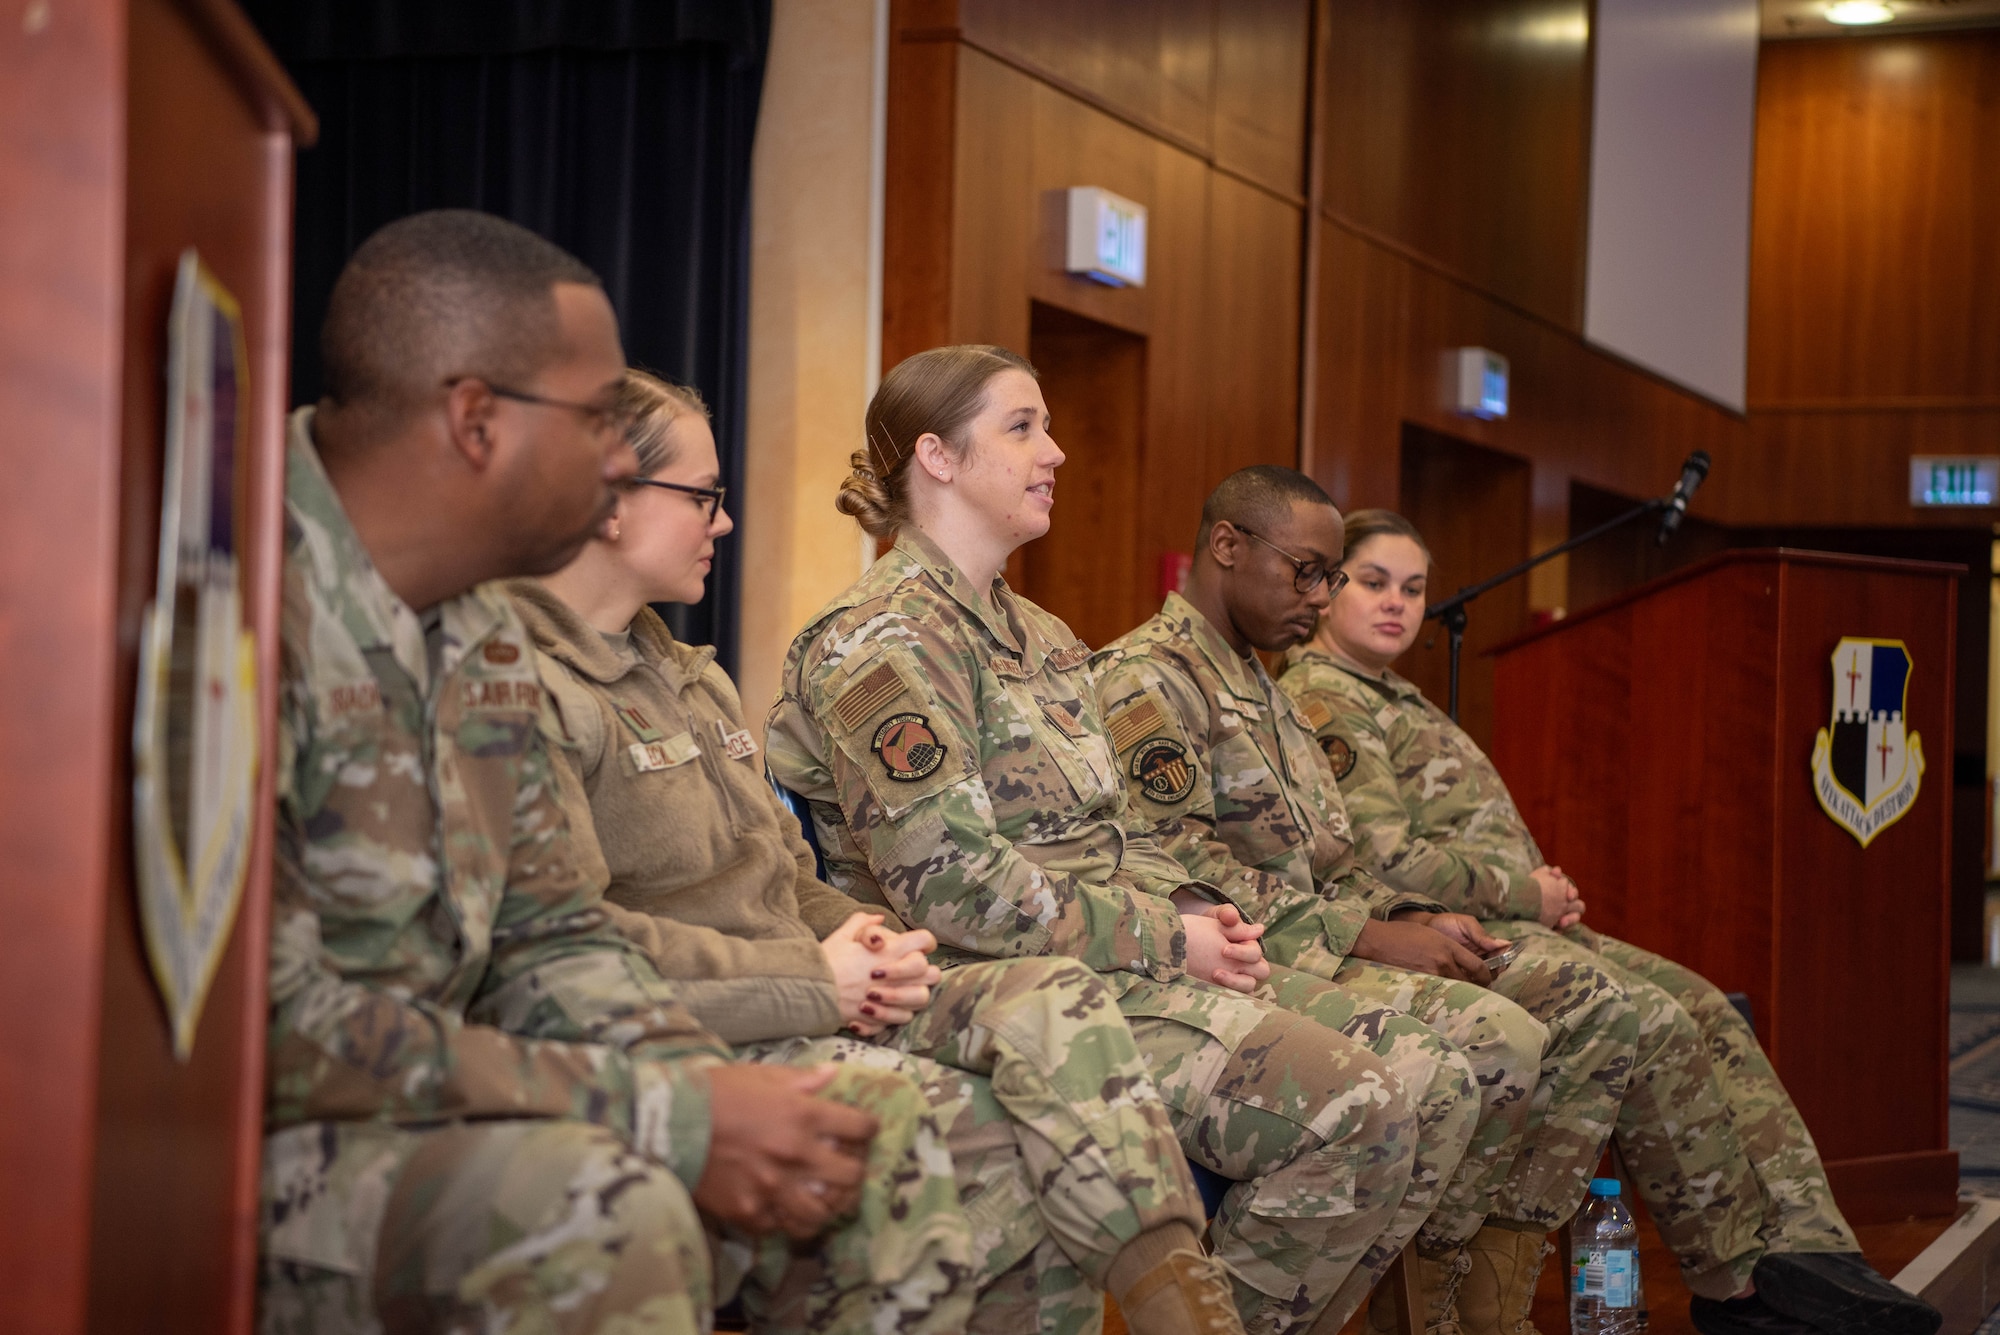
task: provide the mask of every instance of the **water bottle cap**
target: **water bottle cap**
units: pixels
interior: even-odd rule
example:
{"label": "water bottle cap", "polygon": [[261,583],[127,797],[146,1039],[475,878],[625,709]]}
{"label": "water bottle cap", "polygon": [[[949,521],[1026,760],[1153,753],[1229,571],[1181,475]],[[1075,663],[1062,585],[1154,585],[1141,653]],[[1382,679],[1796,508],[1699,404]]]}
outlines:
{"label": "water bottle cap", "polygon": [[1615,1197],[1621,1195],[1621,1181],[1616,1178],[1594,1178],[1590,1184],[1590,1194],[1599,1197]]}

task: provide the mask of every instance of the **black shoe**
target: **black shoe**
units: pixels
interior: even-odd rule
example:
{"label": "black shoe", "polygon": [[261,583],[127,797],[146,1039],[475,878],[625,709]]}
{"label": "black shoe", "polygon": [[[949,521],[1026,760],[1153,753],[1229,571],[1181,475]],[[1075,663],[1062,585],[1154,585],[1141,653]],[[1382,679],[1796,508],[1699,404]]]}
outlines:
{"label": "black shoe", "polygon": [[1880,1275],[1858,1253],[1772,1253],[1760,1259],[1752,1273],[1757,1292],[1770,1308],[1806,1322],[1829,1335],[1934,1335],[1942,1323],[1942,1314],[1923,1300],[1896,1287]]}
{"label": "black shoe", "polygon": [[1719,1300],[1696,1296],[1690,1300],[1690,1321],[1702,1335],[1822,1335],[1818,1328],[1777,1311],[1764,1303],[1760,1294],[1754,1293],[1747,1298]]}

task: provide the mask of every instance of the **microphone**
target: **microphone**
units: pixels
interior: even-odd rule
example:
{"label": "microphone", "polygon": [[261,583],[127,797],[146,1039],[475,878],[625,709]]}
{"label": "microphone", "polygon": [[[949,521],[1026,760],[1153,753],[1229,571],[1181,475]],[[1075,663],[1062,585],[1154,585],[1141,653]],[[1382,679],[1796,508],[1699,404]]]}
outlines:
{"label": "microphone", "polygon": [[1706,451],[1697,449],[1690,454],[1684,462],[1681,476],[1667,505],[1656,540],[1657,545],[1664,545],[1677,530],[1687,510],[1690,499],[1708,473],[1711,465],[1710,457]]}

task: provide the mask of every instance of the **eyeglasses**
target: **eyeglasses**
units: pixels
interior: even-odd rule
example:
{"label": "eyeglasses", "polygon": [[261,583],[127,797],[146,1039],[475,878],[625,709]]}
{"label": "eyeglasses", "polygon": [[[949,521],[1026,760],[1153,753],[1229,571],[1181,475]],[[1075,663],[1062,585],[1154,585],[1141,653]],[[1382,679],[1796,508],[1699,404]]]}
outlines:
{"label": "eyeglasses", "polygon": [[497,397],[532,405],[559,408],[574,412],[584,417],[589,428],[595,433],[623,435],[631,423],[629,414],[616,406],[580,403],[558,399],[497,385],[474,376],[461,376],[444,381],[448,388],[464,380],[479,379]]}
{"label": "eyeglasses", "polygon": [[694,496],[708,503],[708,521],[713,523],[726,495],[727,487],[702,488],[644,478],[632,478],[627,481],[628,486],[650,486]]}
{"label": "eyeglasses", "polygon": [[1292,564],[1295,571],[1294,588],[1301,594],[1310,593],[1323,582],[1328,583],[1328,597],[1336,596],[1349,580],[1348,573],[1342,568],[1330,569],[1321,561],[1301,560],[1260,535],[1239,524],[1233,524],[1237,531],[1265,545]]}

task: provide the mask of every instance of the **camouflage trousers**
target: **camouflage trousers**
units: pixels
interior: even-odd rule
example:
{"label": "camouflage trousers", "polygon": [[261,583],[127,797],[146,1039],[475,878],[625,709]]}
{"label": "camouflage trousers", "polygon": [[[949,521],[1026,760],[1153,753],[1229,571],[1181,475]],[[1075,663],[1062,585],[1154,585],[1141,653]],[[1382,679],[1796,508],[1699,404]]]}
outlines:
{"label": "camouflage trousers", "polygon": [[1370,1250],[1391,1226],[1410,1184],[1416,1124],[1414,1102],[1387,1063],[1364,1045],[1271,1002],[1191,980],[1162,983],[1121,972],[1102,976],[1125,1015],[1186,1156],[1233,1182],[1208,1230],[1214,1256],[1231,1274],[1239,1312],[1250,1335],[1303,1332],[1322,1316],[1336,1329],[1358,1304],[1391,1259]]}
{"label": "camouflage trousers", "polygon": [[1740,1290],[1758,1259],[1767,1251],[1859,1251],[1858,1243],[1834,1202],[1822,1163],[1802,1119],[1746,1022],[1717,987],[1683,966],[1579,925],[1562,937],[1534,922],[1488,923],[1494,934],[1530,940],[1534,949],[1595,963],[1622,985],[1640,1011],[1640,1036],[1632,1089],[1618,1120],[1617,1143],[1627,1169],[1691,1291],[1721,1299]]}
{"label": "camouflage trousers", "polygon": [[[1426,1065],[1436,1071],[1442,1050],[1456,1051],[1469,1063],[1478,1100],[1476,1127],[1453,1176],[1434,1199],[1434,1212],[1417,1236],[1421,1250],[1435,1256],[1469,1239],[1488,1220],[1548,1231],[1575,1213],[1611,1132],[1631,1074],[1638,1018],[1622,989],[1594,965],[1527,956],[1502,973],[1492,989],[1327,953],[1315,923],[1310,941],[1281,924],[1266,946],[1274,958],[1289,959],[1298,970],[1335,981],[1337,988],[1286,1003],[1311,1005],[1306,1014],[1401,1054],[1398,1072],[1409,1085],[1422,1080]],[[1425,1040],[1420,1029],[1435,1031],[1443,1045]],[[1436,1106],[1442,1109],[1446,1092],[1434,1084]],[[1400,1027],[1386,1017],[1408,1016]],[[1449,1125],[1442,1110],[1436,1124]]]}
{"label": "camouflage trousers", "polygon": [[[1364,1002],[1357,994],[1301,970],[1274,964],[1270,980],[1258,994],[1366,1045],[1394,1071],[1416,1107],[1411,1185],[1389,1228],[1379,1237],[1337,1301],[1358,1304],[1372,1281],[1414,1237],[1426,1251],[1448,1249],[1465,1239],[1449,1236],[1440,1223],[1441,1214],[1457,1214],[1460,1204],[1488,1173],[1472,1163],[1468,1150],[1478,1131],[1498,1124],[1494,1118],[1482,1122],[1482,1093],[1467,1055],[1428,1026],[1393,1009]],[[1531,1086],[1524,1086],[1497,1100],[1501,1107],[1526,1109]],[[1511,1078],[1502,1078],[1499,1087],[1510,1087]]]}
{"label": "camouflage trousers", "polygon": [[[259,1321],[266,1335],[380,1332],[658,1333],[708,1331],[715,1302],[740,1284],[761,1330],[812,1332],[944,1332],[965,1330],[972,1303],[969,1227],[958,1204],[939,1125],[920,1092],[901,1076],[843,1068],[825,1094],[880,1119],[857,1212],[804,1249],[779,1236],[756,1240],[704,1232],[684,1185],[603,1127],[561,1120],[445,1124],[429,1128],[323,1123],[292,1127],[267,1138]],[[315,1195],[338,1208],[303,1212],[323,1225],[309,1236],[288,1224]]]}
{"label": "camouflage trousers", "polygon": [[919,1083],[930,1098],[951,1152],[963,1205],[972,1229],[978,1299],[970,1329],[1090,1335],[1101,1326],[1106,1275],[1121,1249],[1141,1232],[1177,1222],[1199,1233],[1206,1222],[1173,1127],[1112,991],[1095,971],[1072,960],[1030,958],[970,963],[947,969],[928,1006],[909,1023],[868,1042],[845,1037],[814,1042],[834,1059],[900,1070]]}

